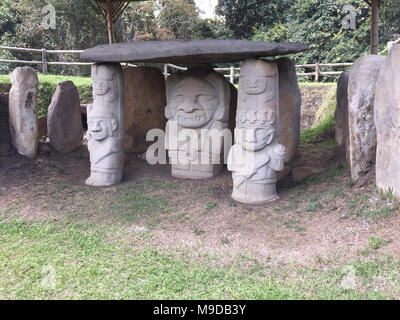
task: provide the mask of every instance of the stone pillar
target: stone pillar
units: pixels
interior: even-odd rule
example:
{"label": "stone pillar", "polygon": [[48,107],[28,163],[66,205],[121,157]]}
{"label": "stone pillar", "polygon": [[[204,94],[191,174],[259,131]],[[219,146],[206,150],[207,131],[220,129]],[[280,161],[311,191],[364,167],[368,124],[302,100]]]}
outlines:
{"label": "stone pillar", "polygon": [[295,65],[289,58],[282,58],[275,61],[277,64],[279,77],[279,133],[278,142],[286,147],[286,157],[285,162],[289,163],[296,157],[300,141],[301,111],[301,93],[298,84],[297,75]]}
{"label": "stone pillar", "polygon": [[123,175],[124,137],[125,133],[124,122],[124,87],[122,67],[118,64],[96,64],[92,66],[93,92],[93,104],[87,106],[87,110],[88,126],[87,135],[91,166],[91,175],[86,181],[86,185],[99,186],[108,186],[116,184],[120,182]]}
{"label": "stone pillar", "polygon": [[83,131],[82,118],[81,114],[79,93],[76,87],[72,81],[66,81],[58,83],[56,90],[48,110],[47,123],[47,131],[51,146],[56,150],[62,153],[67,153],[77,148],[82,145]]}
{"label": "stone pillar", "polygon": [[341,151],[345,156],[347,163],[349,163],[349,131],[348,108],[348,88],[349,72],[343,72],[339,78],[337,84],[336,100],[337,102],[335,113],[335,140],[340,147]]}
{"label": "stone pillar", "polygon": [[277,200],[279,198],[276,191],[277,171],[283,170],[286,155],[284,146],[278,143],[279,121],[279,88],[277,64],[255,59],[249,59],[244,62],[241,69],[239,84],[238,105],[236,120],[235,143],[231,149],[228,158],[228,170],[232,171],[233,185],[232,198],[237,201],[250,204],[261,204]]}
{"label": "stone pillar", "polygon": [[166,146],[171,164],[172,176],[179,178],[198,179],[211,178],[217,175],[223,168],[224,144],[222,136],[229,132],[228,126],[230,98],[231,93],[229,82],[220,74],[211,69],[203,68],[193,68],[180,75],[172,75],[168,77],[166,86],[167,92],[167,103],[165,114],[168,121],[166,127]]}
{"label": "stone pillar", "polygon": [[350,150],[349,154],[350,162],[351,177],[353,184],[360,187],[364,185],[374,177],[376,150],[376,130],[374,122],[374,107],[375,87],[379,71],[386,57],[374,55],[368,55],[360,58],[355,61],[349,75],[348,92],[348,98],[349,136]]}
{"label": "stone pillar", "polygon": [[9,96],[9,110],[10,130],[12,142],[18,153],[29,158],[34,158],[37,153],[38,127],[37,120],[37,107],[38,87],[39,81],[36,73],[32,68],[26,67],[17,67],[11,75],[11,83],[12,85]]}
{"label": "stone pillar", "polygon": [[124,69],[124,76],[125,90],[124,94],[125,106],[125,126],[126,130],[125,143],[125,152],[143,152],[154,142],[146,142],[146,134],[152,129],[164,129],[166,124],[166,120],[164,116],[164,111],[166,103],[166,97],[165,80],[163,75],[159,69],[151,67],[128,67]]}
{"label": "stone pillar", "polygon": [[377,131],[376,179],[376,184],[378,188],[384,191],[391,189],[396,197],[400,199],[400,45],[394,45],[387,56],[384,64],[380,71],[377,83],[380,84],[376,86],[375,103],[375,123]]}

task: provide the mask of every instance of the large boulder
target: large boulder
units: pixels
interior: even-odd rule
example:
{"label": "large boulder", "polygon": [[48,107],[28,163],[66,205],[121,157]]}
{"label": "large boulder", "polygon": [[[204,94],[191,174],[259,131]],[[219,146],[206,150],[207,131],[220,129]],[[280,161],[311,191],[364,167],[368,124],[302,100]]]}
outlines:
{"label": "large boulder", "polygon": [[11,145],[11,141],[9,125],[9,109],[8,111],[9,106],[8,99],[9,101],[8,93],[0,93],[0,155],[8,155],[11,151],[12,150]]}
{"label": "large boulder", "polygon": [[298,83],[295,65],[289,58],[282,58],[275,61],[277,63],[279,75],[279,135],[278,142],[286,147],[286,154],[285,163],[289,162],[294,159],[297,153],[300,139],[301,111],[301,95]]}
{"label": "large boulder", "polygon": [[56,90],[48,110],[47,123],[47,131],[49,140],[52,147],[56,150],[62,153],[67,153],[81,146],[83,135],[82,117],[81,115],[79,94],[76,87],[72,81],[66,81],[58,83]]}
{"label": "large boulder", "polygon": [[125,126],[126,130],[125,141],[125,152],[144,152],[153,142],[146,142],[146,135],[149,130],[157,128],[163,130],[165,129],[166,121],[164,114],[166,103],[166,95],[165,80],[163,75],[159,69],[151,67],[128,67],[124,69],[125,91]]}
{"label": "large boulder", "polygon": [[376,167],[376,183],[378,188],[385,191],[392,189],[395,196],[400,198],[400,45],[394,45],[390,51],[379,74],[375,97],[375,123],[377,130],[377,144]]}
{"label": "large boulder", "polygon": [[350,148],[349,156],[352,182],[357,186],[365,185],[374,175],[376,151],[376,130],[374,122],[374,108],[375,88],[380,68],[381,68],[386,57],[374,55],[367,55],[356,60],[349,74],[348,95],[349,138]]}
{"label": "large boulder", "polygon": [[26,67],[18,67],[13,72],[11,76],[11,83],[12,85],[9,96],[9,109],[10,131],[13,145],[19,154],[33,159],[37,153],[38,128],[37,119],[37,107],[38,87],[39,81],[36,73],[32,68]]}
{"label": "large boulder", "polygon": [[339,78],[337,84],[337,88],[336,97],[337,103],[335,113],[335,140],[340,147],[341,150],[345,156],[348,163],[349,161],[349,131],[348,108],[348,90],[349,72],[343,72]]}

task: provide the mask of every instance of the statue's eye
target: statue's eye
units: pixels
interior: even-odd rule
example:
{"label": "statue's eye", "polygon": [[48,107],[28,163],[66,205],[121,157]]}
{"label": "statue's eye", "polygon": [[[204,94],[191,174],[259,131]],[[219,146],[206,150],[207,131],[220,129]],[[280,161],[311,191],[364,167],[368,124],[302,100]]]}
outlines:
{"label": "statue's eye", "polygon": [[268,133],[266,130],[262,129],[258,129],[256,132],[256,137],[259,139],[265,139],[267,137]]}
{"label": "statue's eye", "polygon": [[201,94],[203,95],[200,95],[196,98],[201,102],[210,102],[217,99],[217,97],[212,95],[207,95]]}
{"label": "statue's eye", "polygon": [[182,95],[174,95],[176,96],[172,96],[171,100],[172,104],[178,104],[178,105],[183,103],[184,101],[184,96]]}

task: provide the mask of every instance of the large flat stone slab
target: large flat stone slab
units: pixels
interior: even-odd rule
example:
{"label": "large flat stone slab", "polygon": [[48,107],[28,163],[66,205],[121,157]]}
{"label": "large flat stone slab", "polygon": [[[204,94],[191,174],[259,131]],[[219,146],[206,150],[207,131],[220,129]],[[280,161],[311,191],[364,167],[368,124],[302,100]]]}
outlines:
{"label": "large flat stone slab", "polygon": [[246,40],[195,40],[191,41],[173,40],[166,41],[150,41],[101,45],[85,50],[81,55],[81,59],[99,62],[135,62],[188,64],[233,62],[247,59],[292,54],[308,50],[308,46],[302,43],[276,43],[258,42]]}

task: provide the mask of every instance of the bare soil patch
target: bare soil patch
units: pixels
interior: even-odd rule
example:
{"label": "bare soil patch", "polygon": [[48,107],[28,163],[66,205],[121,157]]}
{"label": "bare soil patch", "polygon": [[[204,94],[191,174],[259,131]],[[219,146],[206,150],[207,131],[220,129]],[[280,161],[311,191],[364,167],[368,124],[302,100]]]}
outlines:
{"label": "bare soil patch", "polygon": [[[281,200],[264,206],[252,206],[235,203],[230,197],[232,190],[231,174],[226,171],[215,179],[195,181],[171,178],[169,165],[150,166],[136,154],[127,157],[124,180],[121,185],[108,188],[87,187],[84,183],[89,174],[89,158],[87,149],[83,147],[67,155],[60,154],[41,143],[38,159],[30,160],[15,154],[0,158],[0,219],[22,218],[28,220],[52,219],[70,221],[80,220],[90,223],[113,223],[118,225],[122,232],[148,232],[150,244],[169,251],[189,252],[194,255],[205,254],[235,258],[244,255],[261,261],[275,263],[297,263],[306,265],[328,260],[341,261],[362,256],[361,251],[369,255],[379,252],[398,254],[400,246],[400,219],[398,201],[377,192],[372,185],[359,189],[352,188],[347,170],[337,158],[334,144],[327,144],[302,146],[297,165],[307,164],[322,168],[321,174],[296,184],[288,177],[277,185]],[[370,237],[385,239],[385,246],[366,252]]]}

